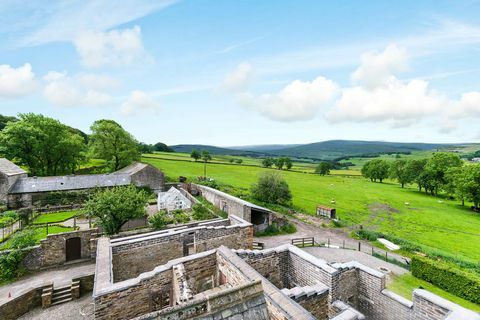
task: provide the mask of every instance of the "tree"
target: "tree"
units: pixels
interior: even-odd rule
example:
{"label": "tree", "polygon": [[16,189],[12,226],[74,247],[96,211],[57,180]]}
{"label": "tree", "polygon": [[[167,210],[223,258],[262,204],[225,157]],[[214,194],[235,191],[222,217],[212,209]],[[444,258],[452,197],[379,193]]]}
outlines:
{"label": "tree", "polygon": [[8,116],[0,115],[0,131],[1,131],[6,127],[9,122],[15,122],[19,120],[16,117],[12,116]]}
{"label": "tree", "polygon": [[473,202],[474,208],[478,209],[480,202],[480,164],[476,164],[467,166],[459,167],[454,167],[449,169],[446,174],[447,178],[450,182],[449,184],[459,199],[462,200],[462,205],[464,205],[464,200],[468,200]]}
{"label": "tree", "polygon": [[277,169],[281,170],[283,167],[285,163],[284,162],[284,158],[278,158],[274,160],[274,163],[277,168]]}
{"label": "tree", "polygon": [[206,179],[206,166],[207,162],[211,160],[212,158],[209,152],[205,150],[204,149],[201,153],[201,157],[204,162],[204,176]]}
{"label": "tree", "polygon": [[72,132],[71,128],[61,123],[57,120],[33,113],[27,114],[20,114],[18,122],[9,121],[0,135],[1,152],[9,159],[14,159],[19,165],[23,165],[28,167],[31,174],[40,176],[45,175],[54,175],[66,173],[73,173],[78,165],[85,159],[85,154],[86,146],[83,138],[79,135]]}
{"label": "tree", "polygon": [[461,167],[463,163],[459,156],[453,153],[443,152],[437,152],[428,160],[424,168],[424,175],[429,178],[423,182],[430,187],[429,188],[432,195],[438,195],[439,190],[440,190],[446,186],[448,182],[446,178],[446,173],[448,169],[456,167]]}
{"label": "tree", "polygon": [[330,174],[331,164],[328,162],[320,162],[317,166],[315,170],[316,175],[317,174],[324,175],[328,175]]}
{"label": "tree", "polygon": [[139,150],[142,154],[153,153],[153,151],[155,151],[153,146],[145,143],[140,142],[138,145],[138,148]]}
{"label": "tree", "polygon": [[290,158],[286,157],[285,159],[284,157],[284,165],[287,170],[290,170],[291,169],[293,164]]}
{"label": "tree", "polygon": [[91,216],[98,218],[101,226],[107,235],[111,235],[119,233],[123,224],[132,219],[141,217],[145,215],[145,208],[148,198],[148,194],[143,190],[138,190],[135,186],[131,185],[101,190],[94,193],[90,199],[85,203],[85,212]]}
{"label": "tree", "polygon": [[153,147],[154,151],[163,152],[175,152],[172,148],[168,146],[164,143],[159,142],[153,145]]}
{"label": "tree", "polygon": [[119,124],[112,120],[98,120],[93,123],[91,127],[92,134],[89,143],[91,152],[94,157],[106,160],[108,165],[112,171],[118,170],[140,159],[141,154],[138,147],[138,143],[132,135],[122,128]]}
{"label": "tree", "polygon": [[237,159],[236,158],[235,163],[240,164],[244,163],[243,162],[243,160],[241,159]]}
{"label": "tree", "polygon": [[407,168],[408,174],[412,176],[413,177],[412,182],[416,182],[420,192],[422,191],[423,185],[423,181],[425,177],[422,176],[427,160],[428,159],[420,159],[416,160],[409,160],[407,163]]}
{"label": "tree", "polygon": [[251,188],[251,193],[254,198],[260,201],[268,203],[277,204],[288,204],[292,198],[292,196],[288,185],[284,179],[280,174],[276,172],[268,171],[260,174],[257,183],[253,184]]}
{"label": "tree", "polygon": [[262,166],[268,168],[272,167],[274,165],[275,161],[273,158],[269,157],[262,160]]}
{"label": "tree", "polygon": [[363,166],[361,171],[363,176],[370,179],[372,182],[376,182],[378,179],[381,184],[388,176],[389,170],[389,164],[385,160],[379,159],[375,159],[369,161]]}
{"label": "tree", "polygon": [[201,154],[198,150],[194,149],[191,152],[190,157],[194,159],[196,161],[197,161],[201,158]]}
{"label": "tree", "polygon": [[404,188],[405,184],[411,183],[414,180],[415,176],[413,172],[409,170],[408,161],[401,159],[403,160],[395,160],[395,161],[391,163],[390,168],[389,174],[390,178],[395,179],[400,183],[402,188]]}

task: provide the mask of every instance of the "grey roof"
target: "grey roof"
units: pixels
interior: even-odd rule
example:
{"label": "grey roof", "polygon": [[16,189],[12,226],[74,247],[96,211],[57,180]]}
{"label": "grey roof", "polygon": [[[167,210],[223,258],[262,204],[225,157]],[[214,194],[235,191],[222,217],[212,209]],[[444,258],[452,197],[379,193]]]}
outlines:
{"label": "grey roof", "polygon": [[130,175],[117,173],[113,174],[78,175],[76,175],[44,177],[27,177],[18,179],[16,183],[10,188],[9,193],[33,193],[38,192],[61,191],[84,189],[91,189],[97,187],[108,187],[126,185],[131,183]]}
{"label": "grey roof", "polygon": [[12,162],[5,158],[0,158],[0,172],[8,176],[16,175],[21,174],[26,174],[26,171],[16,165]]}
{"label": "grey roof", "polygon": [[128,174],[130,175],[138,172],[142,170],[146,167],[148,166],[148,164],[137,162],[136,162],[132,164],[119,170],[114,172],[113,174]]}

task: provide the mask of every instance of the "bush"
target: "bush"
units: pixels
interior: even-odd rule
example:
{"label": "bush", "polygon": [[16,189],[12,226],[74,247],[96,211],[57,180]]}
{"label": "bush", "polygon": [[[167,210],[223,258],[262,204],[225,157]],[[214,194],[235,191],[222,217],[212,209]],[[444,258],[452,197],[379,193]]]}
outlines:
{"label": "bush", "polygon": [[159,230],[165,228],[169,223],[170,225],[173,221],[168,215],[166,211],[162,210],[150,217],[149,218],[148,220],[149,226],[156,230]]}
{"label": "bush", "polygon": [[10,247],[13,249],[8,253],[0,256],[0,281],[7,281],[19,276],[24,273],[24,268],[21,267],[21,263],[23,260],[26,253],[22,249],[35,245],[35,233],[33,229],[25,229],[19,232],[12,236],[10,240]]}
{"label": "bush", "polygon": [[281,175],[276,172],[264,172],[259,175],[258,181],[251,188],[251,193],[254,199],[264,202],[268,203],[277,204],[288,204],[292,198],[292,196],[287,183]]}
{"label": "bush", "polygon": [[182,224],[190,222],[190,217],[187,213],[182,210],[175,210],[173,211],[172,212],[173,218],[176,224]]}
{"label": "bush", "polygon": [[203,205],[199,203],[196,203],[192,208],[192,216],[194,220],[206,220],[215,218],[215,215],[212,214],[208,208]]}
{"label": "bush", "polygon": [[462,270],[451,264],[440,261],[416,256],[412,258],[411,267],[412,274],[416,277],[431,283],[439,287],[452,294],[478,304],[480,303],[480,276],[473,272],[469,272]]}
{"label": "bush", "polygon": [[295,225],[290,223],[287,223],[281,226],[279,226],[275,223],[270,224],[265,230],[256,234],[256,236],[272,236],[286,234],[290,234],[294,233],[298,230],[297,229]]}

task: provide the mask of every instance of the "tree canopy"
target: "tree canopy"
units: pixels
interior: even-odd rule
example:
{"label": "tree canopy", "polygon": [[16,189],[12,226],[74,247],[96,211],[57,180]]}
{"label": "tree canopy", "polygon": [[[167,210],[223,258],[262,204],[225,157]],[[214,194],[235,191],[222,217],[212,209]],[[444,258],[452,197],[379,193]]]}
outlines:
{"label": "tree canopy", "polygon": [[99,219],[100,224],[107,235],[117,234],[121,229],[122,225],[131,219],[142,217],[145,213],[145,208],[148,198],[147,193],[143,190],[138,190],[135,186],[131,185],[102,190],[95,192],[85,205],[85,212],[90,215]]}
{"label": "tree canopy", "polygon": [[381,184],[388,176],[390,167],[387,161],[380,159],[376,159],[366,162],[361,171],[363,176],[367,178],[371,179],[371,181],[375,182],[378,180]]}
{"label": "tree canopy", "polygon": [[29,113],[27,114],[20,114],[18,121],[8,122],[5,128],[1,131],[0,136],[1,152],[6,157],[15,161],[17,164],[27,166],[33,175],[55,175],[74,172],[76,168],[85,158],[86,147],[84,138],[57,120],[37,114]]}
{"label": "tree canopy", "polygon": [[196,161],[197,161],[201,158],[201,154],[198,150],[194,149],[191,152],[190,157],[194,159]]}
{"label": "tree canopy", "polygon": [[317,166],[315,170],[316,175],[317,174],[324,175],[328,175],[330,174],[330,170],[332,167],[332,165],[328,162],[320,162]]}
{"label": "tree canopy", "polygon": [[257,183],[253,184],[251,188],[251,193],[254,198],[260,201],[268,203],[277,204],[288,204],[292,198],[292,196],[287,183],[283,177],[279,173],[271,171],[260,173]]}
{"label": "tree canopy", "polygon": [[138,143],[132,135],[122,128],[119,124],[112,120],[98,120],[93,123],[91,127],[90,146],[92,154],[95,158],[103,159],[106,160],[109,167],[113,172],[132,163],[139,160],[141,155],[138,147]]}

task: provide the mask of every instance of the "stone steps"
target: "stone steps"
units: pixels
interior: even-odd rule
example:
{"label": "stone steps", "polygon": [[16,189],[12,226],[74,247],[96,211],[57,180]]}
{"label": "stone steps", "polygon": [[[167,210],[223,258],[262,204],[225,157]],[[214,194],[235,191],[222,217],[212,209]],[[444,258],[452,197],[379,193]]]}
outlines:
{"label": "stone steps", "polygon": [[282,293],[295,300],[304,297],[309,297],[313,295],[318,295],[324,293],[324,292],[329,289],[325,286],[326,285],[321,284],[317,285],[300,287],[289,288],[291,289],[286,288],[282,289]]}

